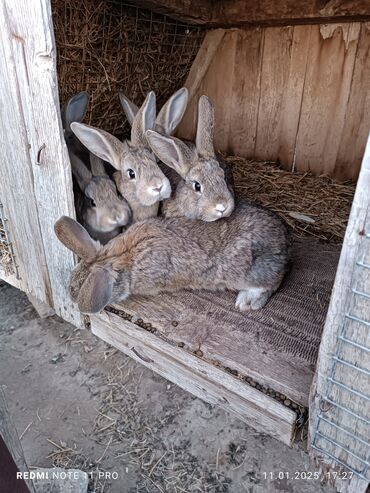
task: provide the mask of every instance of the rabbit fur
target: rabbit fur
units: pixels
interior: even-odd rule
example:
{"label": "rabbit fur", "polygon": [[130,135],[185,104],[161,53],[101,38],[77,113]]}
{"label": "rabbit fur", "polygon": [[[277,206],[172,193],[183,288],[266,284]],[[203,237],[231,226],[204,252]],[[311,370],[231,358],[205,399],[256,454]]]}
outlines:
{"label": "rabbit fur", "polygon": [[[77,219],[83,224],[93,238],[105,243],[121,232],[123,226],[127,225],[130,221],[131,213],[128,203],[118,194],[115,184],[107,175],[103,161],[88,151],[73,134],[71,126],[76,121],[81,122],[86,113],[89,97],[86,92],[81,92],[69,99],[62,109],[62,119],[65,137],[73,174],[79,188],[74,188],[75,196],[75,202]],[[90,160],[90,169],[85,164],[86,160]]]}
{"label": "rabbit fur", "polygon": [[171,193],[171,187],[169,181],[157,165],[155,156],[147,144],[145,131],[154,128],[155,122],[156,105],[154,92],[149,92],[142,106],[133,118],[131,134],[131,139],[123,142],[103,130],[79,123],[72,123],[71,128],[73,132],[89,151],[101,159],[110,163],[117,171],[114,175],[115,182],[119,191],[128,203],[132,212],[132,221],[136,222],[143,219],[156,216],[158,212],[159,202],[169,197]]}
{"label": "rabbit fur", "polygon": [[[180,88],[167,102],[162,108],[157,117],[154,131],[149,129],[146,133],[147,141],[158,159],[172,170],[166,171],[160,162],[159,166],[168,177],[172,185],[176,190],[171,197],[163,203],[162,212],[166,217],[186,217],[210,222],[230,215],[234,208],[234,199],[232,174],[221,156],[215,154],[213,143],[214,131],[214,107],[207,96],[200,96],[198,104],[198,119],[195,145],[170,136],[174,133],[185,112],[188,99],[188,92],[186,88]],[[120,102],[130,123],[138,108],[124,95],[120,93]],[[175,170],[175,174],[168,171]]]}
{"label": "rabbit fur", "polygon": [[109,303],[123,300],[132,295],[155,295],[161,292],[171,292],[183,289],[237,290],[236,306],[241,310],[256,310],[262,308],[279,286],[288,268],[290,256],[290,234],[284,221],[274,213],[252,203],[240,201],[232,215],[210,223],[191,220],[183,217],[171,218],[153,218],[135,224],[101,248],[90,238],[86,230],[72,219],[65,217],[60,218],[55,225],[55,232],[62,243],[80,257],[81,261],[71,274],[69,291],[83,313],[97,313]]}

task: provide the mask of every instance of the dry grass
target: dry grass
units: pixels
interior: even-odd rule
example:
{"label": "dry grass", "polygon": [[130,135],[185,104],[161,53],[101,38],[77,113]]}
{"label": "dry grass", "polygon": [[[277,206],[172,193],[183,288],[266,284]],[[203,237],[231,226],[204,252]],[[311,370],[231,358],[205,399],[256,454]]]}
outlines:
{"label": "dry grass", "polygon": [[339,183],[326,176],[317,177],[309,173],[298,172],[292,173],[282,169],[275,163],[263,163],[234,156],[230,156],[225,159],[232,167],[237,195],[253,200],[280,214],[299,236],[309,235],[314,236],[326,241],[341,243],[343,240],[355,190],[355,184],[349,182],[345,183]]}
{"label": "dry grass", "polygon": [[[204,464],[191,453],[190,443],[186,440],[174,443],[172,437],[167,435],[167,430],[181,410],[181,401],[164,409],[162,414],[155,415],[147,412],[141,400],[140,391],[141,381],[146,370],[129,359],[122,360],[119,354],[115,359],[115,365],[109,375],[103,379],[106,390],[96,411],[95,427],[89,438],[96,442],[97,454],[93,460],[75,445],[70,446],[62,440],[47,439],[54,448],[49,457],[55,467],[70,468],[78,468],[87,472],[90,479],[89,490],[98,493],[109,491],[109,484],[98,476],[99,471],[106,471],[104,465],[113,461],[116,470],[122,468],[127,471],[136,471],[139,478],[135,491],[139,493],[157,492],[168,493],[205,493],[227,493],[230,480],[221,469],[215,469],[208,464]],[[238,457],[231,464],[241,463],[242,450]]]}
{"label": "dry grass", "polygon": [[128,125],[119,104],[118,93],[122,91],[137,104],[141,104],[149,90],[155,90],[159,106],[178,88],[183,84],[203,38],[203,32],[198,28],[182,24],[163,16],[116,1],[108,0],[52,0],[53,18],[57,49],[57,62],[60,97],[62,103],[78,92],[84,90],[88,91],[91,97],[89,111],[86,122],[101,127],[115,134],[122,135],[128,132]]}
{"label": "dry grass", "polygon": [[5,275],[10,275],[15,273],[14,258],[12,254],[12,249],[7,236],[4,225],[0,218],[0,268],[4,271]]}

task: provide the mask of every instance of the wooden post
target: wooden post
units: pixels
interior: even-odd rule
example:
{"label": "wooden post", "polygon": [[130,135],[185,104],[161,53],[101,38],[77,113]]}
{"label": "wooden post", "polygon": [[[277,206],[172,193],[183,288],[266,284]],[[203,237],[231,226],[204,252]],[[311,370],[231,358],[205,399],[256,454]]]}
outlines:
{"label": "wooden post", "polygon": [[[369,136],[345,237],[321,343],[316,373],[310,396],[309,446],[311,455],[333,471],[339,472],[336,483],[339,491],[349,493],[361,493],[367,490],[369,473],[368,460],[370,447],[368,441],[370,434],[370,370],[368,362],[368,353],[370,349],[369,327],[370,323],[370,279],[369,274],[370,256],[370,138]],[[354,475],[352,480],[341,476],[342,471],[347,471],[346,466],[358,473]],[[328,471],[328,478],[334,480],[335,476]]]}
{"label": "wooden post", "polygon": [[55,221],[62,215],[75,216],[71,170],[61,125],[56,67],[56,54],[50,0],[32,0],[25,2],[18,0],[5,0],[0,5],[1,17],[3,21],[0,36],[0,59],[1,81],[0,96],[2,107],[0,119],[0,134],[2,145],[2,163],[0,169],[0,194],[14,245],[14,251],[18,266],[22,289],[47,305],[54,308],[57,314],[76,325],[81,325],[81,317],[76,307],[71,301],[68,292],[68,276],[75,263],[73,255],[56,238],[53,228]]}

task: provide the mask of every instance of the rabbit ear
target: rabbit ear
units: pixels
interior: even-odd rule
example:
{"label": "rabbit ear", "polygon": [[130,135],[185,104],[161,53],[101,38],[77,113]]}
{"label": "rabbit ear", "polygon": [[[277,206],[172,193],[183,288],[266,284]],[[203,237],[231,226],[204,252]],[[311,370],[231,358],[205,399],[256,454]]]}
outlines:
{"label": "rabbit ear", "polygon": [[156,121],[155,130],[161,134],[169,136],[173,134],[181,121],[186,109],[188,101],[188,90],[184,87],[174,93],[164,105],[161,109],[157,117]]}
{"label": "rabbit ear", "polygon": [[210,100],[207,96],[204,95],[199,98],[198,107],[198,119],[196,137],[196,146],[198,153],[201,157],[208,158],[215,156],[213,141],[214,137],[214,108]]}
{"label": "rabbit ear", "polygon": [[98,313],[108,304],[111,299],[112,295],[114,281],[114,277],[109,267],[94,267],[83,284],[79,292],[77,300],[79,309],[82,313],[93,314]]}
{"label": "rabbit ear", "polygon": [[90,182],[92,178],[92,175],[89,169],[85,165],[81,159],[75,154],[69,150],[69,156],[71,164],[73,174],[77,181],[79,187],[83,192],[87,186]]}
{"label": "rabbit ear", "polygon": [[89,156],[91,171],[93,176],[107,176],[107,175],[103,160],[97,156],[91,153],[90,152]]}
{"label": "rabbit ear", "polygon": [[108,161],[112,166],[118,170],[120,169],[121,160],[128,150],[126,142],[122,142],[114,136],[103,130],[80,123],[72,123],[71,128],[73,132],[81,142],[83,144],[89,149],[89,151],[104,161]]}
{"label": "rabbit ear", "polygon": [[122,93],[119,93],[119,97],[122,108],[125,114],[130,125],[131,126],[132,126],[134,118],[139,111],[139,108],[132,102]]}
{"label": "rabbit ear", "polygon": [[86,259],[95,256],[100,247],[100,244],[92,239],[84,227],[72,218],[65,216],[63,216],[57,220],[54,226],[55,233],[59,240],[70,250],[76,254],[82,259]]}
{"label": "rabbit ear", "polygon": [[89,96],[87,92],[83,91],[69,99],[67,103],[63,106],[62,113],[63,126],[66,131],[71,131],[70,126],[72,122],[81,122],[84,118],[86,113],[89,100]]}
{"label": "rabbit ear", "polygon": [[135,116],[132,124],[131,135],[131,141],[134,146],[138,146],[142,145],[147,146],[147,140],[146,142],[145,132],[150,129],[154,128],[156,116],[156,100],[155,93],[152,91],[148,93],[148,94],[143,104],[138,112]]}
{"label": "rabbit ear", "polygon": [[176,138],[163,136],[152,130],[148,130],[146,133],[147,140],[155,155],[165,164],[173,169],[184,179],[192,165],[193,154],[190,148],[180,140]]}

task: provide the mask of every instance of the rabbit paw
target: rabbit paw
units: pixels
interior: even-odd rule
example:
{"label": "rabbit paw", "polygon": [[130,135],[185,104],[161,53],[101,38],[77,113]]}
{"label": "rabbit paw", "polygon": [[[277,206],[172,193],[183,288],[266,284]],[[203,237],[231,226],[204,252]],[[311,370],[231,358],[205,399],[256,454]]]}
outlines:
{"label": "rabbit paw", "polygon": [[267,302],[271,294],[264,288],[252,287],[245,290],[240,291],[237,297],[235,306],[242,311],[257,310],[262,308]]}

